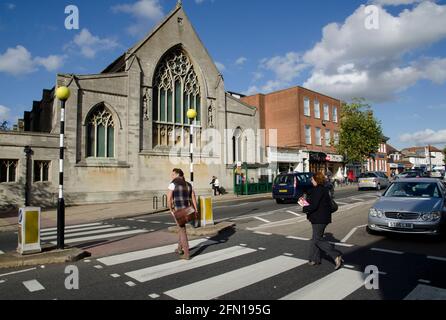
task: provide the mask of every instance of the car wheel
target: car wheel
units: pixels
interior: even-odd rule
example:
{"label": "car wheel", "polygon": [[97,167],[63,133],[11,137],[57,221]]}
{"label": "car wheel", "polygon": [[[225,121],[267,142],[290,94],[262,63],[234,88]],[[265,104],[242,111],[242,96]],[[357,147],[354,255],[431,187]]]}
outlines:
{"label": "car wheel", "polygon": [[360,193],[363,189],[362,188],[358,188],[358,190]]}

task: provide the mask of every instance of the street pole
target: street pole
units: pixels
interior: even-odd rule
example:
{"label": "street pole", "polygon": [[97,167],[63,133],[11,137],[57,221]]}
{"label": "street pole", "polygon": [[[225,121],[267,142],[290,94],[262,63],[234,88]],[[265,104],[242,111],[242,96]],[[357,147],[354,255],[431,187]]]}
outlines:
{"label": "street pole", "polygon": [[429,144],[428,149],[429,147],[428,153],[429,151],[429,156],[430,170],[428,171],[432,172],[432,162],[431,151],[431,147]]}
{"label": "street pole", "polygon": [[189,119],[191,124],[190,131],[190,182],[194,187],[194,134],[195,120],[197,116],[198,115],[196,110],[192,108],[188,110],[187,115],[188,119]]}
{"label": "street pole", "polygon": [[25,193],[25,207],[29,207],[30,206],[31,188],[32,174],[31,170],[32,164],[31,157],[33,152],[31,148],[27,145],[24,150],[26,157],[26,172]]}
{"label": "street pole", "polygon": [[70,90],[66,87],[59,87],[56,92],[56,96],[61,102],[61,110],[60,133],[60,146],[59,169],[59,193],[57,211],[57,249],[62,250],[65,248],[64,236],[65,228],[65,206],[63,189],[64,175],[64,146],[65,124],[65,105],[70,95]]}

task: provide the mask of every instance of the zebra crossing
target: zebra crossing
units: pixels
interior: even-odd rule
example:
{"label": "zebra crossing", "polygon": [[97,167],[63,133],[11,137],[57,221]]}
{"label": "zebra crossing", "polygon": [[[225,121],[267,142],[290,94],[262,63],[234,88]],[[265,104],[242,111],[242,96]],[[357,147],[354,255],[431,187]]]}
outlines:
{"label": "zebra crossing", "polygon": [[[137,235],[151,232],[153,230],[149,230],[137,228],[132,228],[127,226],[123,227],[111,224],[97,223],[91,223],[87,224],[68,226],[65,229],[65,244],[75,244],[103,240],[109,240],[117,238]],[[41,229],[41,239],[42,243],[46,243],[57,244],[57,228]]]}
{"label": "zebra crossing", "polygon": [[[224,248],[215,248],[220,242],[207,239],[198,239],[191,242],[192,251],[201,248],[212,248],[211,252],[201,253],[189,261],[178,260],[172,261],[175,257],[173,253],[177,244],[106,257],[96,260],[106,267],[102,270],[109,273],[111,277],[132,284],[131,287],[143,286],[149,288],[155,281],[157,286],[163,283],[161,292],[151,293],[158,298],[180,300],[196,300],[231,299],[232,294],[249,289],[254,293],[249,295],[250,299],[257,300],[265,297],[256,295],[257,290],[253,289],[266,281],[274,282],[281,277],[289,277],[291,273],[298,274],[304,279],[309,271],[306,260],[287,254],[272,256],[265,255],[263,250],[250,248],[246,245],[235,245]],[[366,282],[366,275],[350,266],[327,274],[322,274],[320,278],[310,283],[299,286],[298,282],[286,281],[285,293],[276,300],[342,300],[347,299],[359,291],[364,290]],[[425,283],[419,283],[411,292],[407,292],[405,299],[414,300],[420,300],[436,298],[446,300],[446,289],[430,286]],[[187,273],[193,279],[182,284],[175,281],[169,281],[170,277],[176,278]],[[219,270],[222,265],[227,269],[222,272],[209,272],[209,270]],[[250,263],[244,266],[245,259],[237,259],[244,258]],[[202,273],[204,278],[196,280]],[[203,268],[207,268],[203,274]]]}

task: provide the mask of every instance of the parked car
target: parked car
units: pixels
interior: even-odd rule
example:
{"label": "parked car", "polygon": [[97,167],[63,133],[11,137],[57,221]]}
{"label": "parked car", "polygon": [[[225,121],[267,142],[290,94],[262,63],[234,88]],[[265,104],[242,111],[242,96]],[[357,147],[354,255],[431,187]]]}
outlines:
{"label": "parked car", "polygon": [[440,235],[444,230],[446,219],[446,187],[442,182],[435,179],[421,178],[404,179],[394,182],[374,205],[370,210],[369,214],[367,231],[372,234],[379,232],[404,233],[415,234]]}
{"label": "parked car", "polygon": [[297,202],[305,193],[313,188],[311,180],[314,174],[310,173],[290,173],[288,174],[282,174],[276,177],[273,186],[273,199],[275,199],[278,204],[285,203],[283,202],[287,201]]}
{"label": "parked car", "polygon": [[411,178],[420,178],[424,177],[424,173],[420,171],[406,171],[401,174],[396,176],[395,180]]}
{"label": "parked car", "polygon": [[361,174],[360,178],[359,179],[359,185],[358,190],[361,191],[364,189],[370,189],[370,188],[378,190],[383,190],[381,189],[386,188],[390,185],[390,181],[389,179],[384,173],[380,172],[369,172],[367,173]]}

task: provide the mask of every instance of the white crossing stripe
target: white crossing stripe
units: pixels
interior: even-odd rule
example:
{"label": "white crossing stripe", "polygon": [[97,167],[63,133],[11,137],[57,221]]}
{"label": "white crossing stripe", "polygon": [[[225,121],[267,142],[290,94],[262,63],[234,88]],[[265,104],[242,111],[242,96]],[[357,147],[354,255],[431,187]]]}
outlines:
{"label": "white crossing stripe", "polygon": [[404,252],[391,250],[376,248],[372,248],[371,251],[386,253],[393,254],[401,255],[405,253]]}
{"label": "white crossing stripe", "polygon": [[408,300],[412,301],[419,300],[446,300],[446,289],[443,289],[425,285],[419,285],[403,300]]}
{"label": "white crossing stripe", "polygon": [[442,261],[446,262],[446,258],[431,256],[426,257],[431,260]]}
{"label": "white crossing stripe", "polygon": [[115,278],[119,278],[121,276],[118,274],[111,274],[111,277]]}
{"label": "white crossing stripe", "polygon": [[5,280],[0,280],[0,284],[5,283]]}
{"label": "white crossing stripe", "polygon": [[153,299],[156,299],[160,297],[158,294],[150,294],[149,297]]}
{"label": "white crossing stripe", "polygon": [[297,291],[279,300],[342,300],[360,288],[365,285],[365,279],[363,274],[359,272],[345,269],[341,269]]}
{"label": "white crossing stripe", "polygon": [[28,269],[12,272],[3,274],[0,274],[0,278],[3,277],[10,275],[12,275],[28,272],[33,271],[37,269],[36,267]]}
{"label": "white crossing stripe", "polygon": [[271,236],[273,234],[271,233],[257,231],[253,233],[255,233],[255,234],[267,236]]}
{"label": "white crossing stripe", "polygon": [[[155,248],[139,251],[112,256],[99,259],[97,261],[107,266],[113,266],[126,263],[145,259],[163,255],[170,254],[174,252],[174,250],[178,248],[178,244]],[[196,248],[194,247],[212,245],[219,242],[206,239],[200,239],[188,242],[191,250]]]}
{"label": "white crossing stripe", "polygon": [[[65,230],[66,233],[71,233],[84,231],[97,230],[111,228],[116,227],[113,225],[103,225],[99,226],[86,227],[82,228],[72,229]],[[57,231],[51,231],[49,232],[41,232],[41,236],[43,237],[46,236],[57,235]]]}
{"label": "white crossing stripe", "polygon": [[[127,227],[115,227],[117,228],[113,228],[101,230],[97,230],[89,231],[74,233],[65,233],[65,238],[79,237],[81,236],[98,234],[109,233],[117,231],[129,230],[131,228]],[[41,240],[44,241],[53,240],[57,239],[57,236],[50,236],[48,237],[42,237]]]}
{"label": "white crossing stripe", "polygon": [[271,223],[271,221],[258,217],[255,217],[253,218],[266,223]]}
{"label": "white crossing stripe", "polygon": [[[93,223],[89,224],[77,225],[69,226],[65,227],[65,230],[67,230],[79,228],[95,226],[104,225],[101,223]],[[52,228],[42,229],[41,232],[57,231],[57,226],[56,228]]]}
{"label": "white crossing stripe", "polygon": [[33,280],[29,281],[23,282],[23,285],[31,292],[35,292],[45,290],[45,288],[36,280]]}
{"label": "white crossing stripe", "polygon": [[302,215],[294,212],[292,211],[287,211],[287,213],[289,213],[298,217],[302,217]]}
{"label": "white crossing stripe", "polygon": [[165,294],[177,300],[210,300],[238,290],[275,276],[305,264],[307,261],[289,257],[281,256],[265,261],[221,275],[198,282],[166,292]]}
{"label": "white crossing stripe", "polygon": [[4,254],[4,253],[1,249],[0,251],[0,255]]}
{"label": "white crossing stripe", "polygon": [[133,282],[129,281],[129,282],[124,283],[130,287],[134,287],[137,285]]}
{"label": "white crossing stripe", "polygon": [[214,252],[208,254],[200,255],[188,262],[184,261],[177,261],[173,262],[126,273],[127,276],[141,283],[147,282],[153,280],[194,269],[224,261],[255,252],[256,250],[238,246],[234,247]]}
{"label": "white crossing stripe", "polygon": [[287,236],[287,239],[297,240],[306,241],[310,241],[310,239],[306,238],[291,236]]}
{"label": "white crossing stripe", "polygon": [[[131,231],[118,233],[107,234],[103,235],[99,235],[88,237],[70,239],[65,241],[66,244],[69,244],[82,242],[96,240],[100,240],[113,238],[132,235],[147,233],[147,230],[135,230]],[[57,242],[50,242],[53,244],[57,244]]]}

